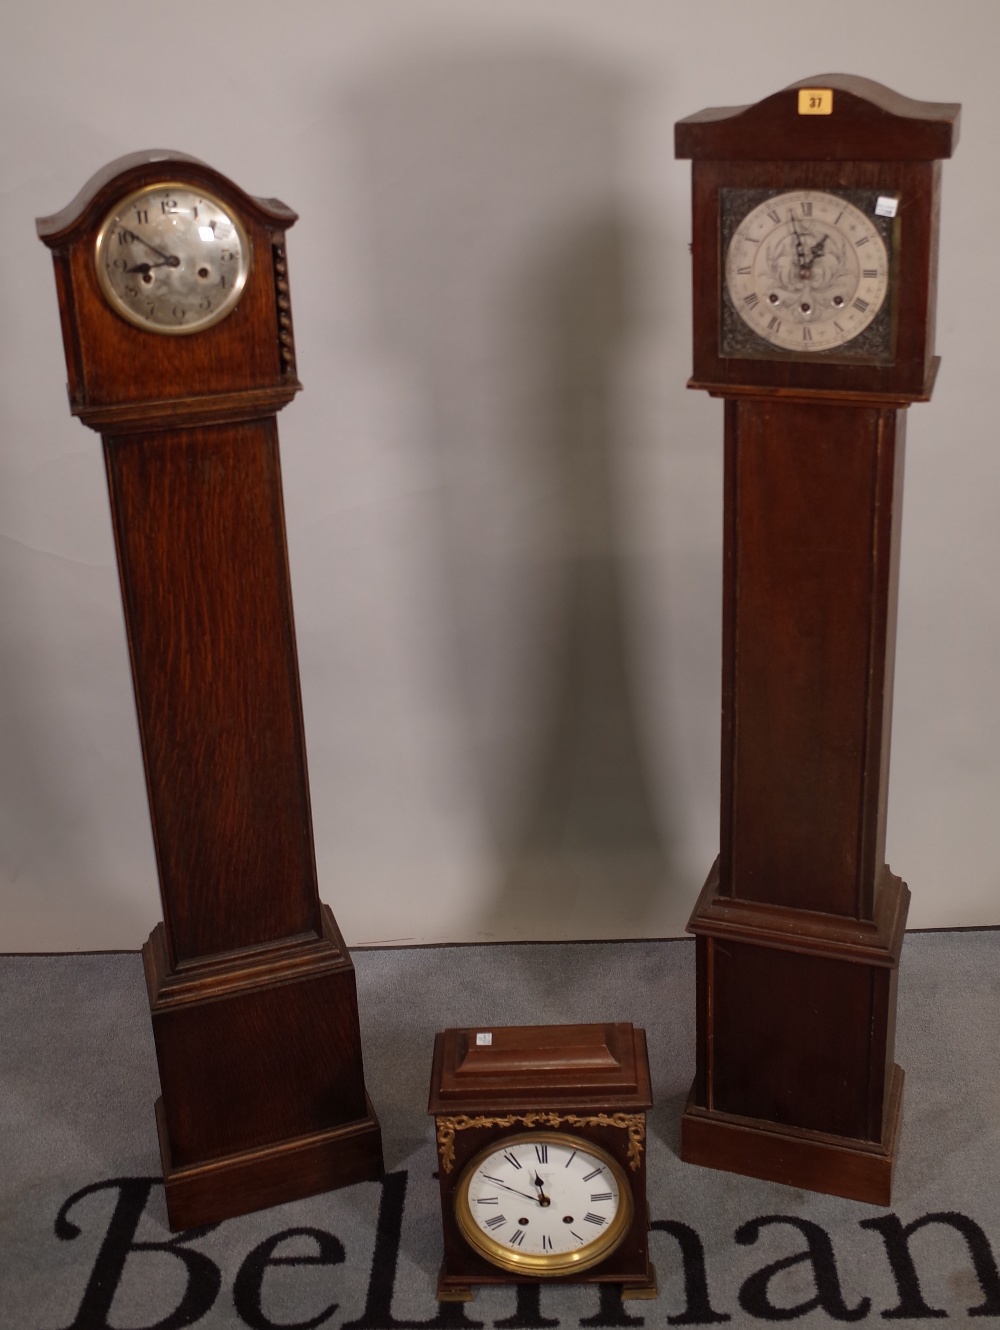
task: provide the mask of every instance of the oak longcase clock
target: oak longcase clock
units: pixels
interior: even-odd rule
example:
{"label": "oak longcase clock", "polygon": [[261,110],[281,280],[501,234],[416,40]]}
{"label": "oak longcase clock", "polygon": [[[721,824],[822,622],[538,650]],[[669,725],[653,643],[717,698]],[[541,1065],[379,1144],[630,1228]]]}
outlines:
{"label": "oak longcase clock", "polygon": [[377,1175],[382,1171],[381,1134],[364,1083],[353,965],[332,914],[318,895],[282,503],[276,413],[298,392],[285,238],[297,216],[277,200],[251,197],[206,164],[183,154],[153,151],[118,159],[96,175],[60,214],[38,220],[38,234],[53,252],[72,412],[102,436],[163,913],[143,952],[162,1094],[156,1112],[170,1224],[182,1229]]}
{"label": "oak longcase clock", "polygon": [[746,107],[709,109],[676,124],[676,154],[693,162],[694,373],[689,385],[725,399],[725,474],[721,849],[689,924],[697,939],[697,1074],[681,1127],[684,1159],[866,1201],[889,1202],[904,1079],[893,1055],[897,970],[910,893],[884,861],[906,407],[930,397],[938,366],[934,345],[940,166],[957,142],[959,106],[910,100],[864,78],[823,74]]}

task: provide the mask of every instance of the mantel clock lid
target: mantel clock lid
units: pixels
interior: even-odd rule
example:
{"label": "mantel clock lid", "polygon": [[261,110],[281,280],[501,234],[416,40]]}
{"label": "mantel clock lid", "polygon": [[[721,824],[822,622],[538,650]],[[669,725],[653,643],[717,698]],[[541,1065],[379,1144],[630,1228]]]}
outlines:
{"label": "mantel clock lid", "polygon": [[644,1032],[626,1023],[606,1024],[451,1028],[436,1035],[428,1112],[433,1114],[451,1111],[463,1106],[471,1109],[600,1103],[606,1108],[640,1110],[652,1106]]}

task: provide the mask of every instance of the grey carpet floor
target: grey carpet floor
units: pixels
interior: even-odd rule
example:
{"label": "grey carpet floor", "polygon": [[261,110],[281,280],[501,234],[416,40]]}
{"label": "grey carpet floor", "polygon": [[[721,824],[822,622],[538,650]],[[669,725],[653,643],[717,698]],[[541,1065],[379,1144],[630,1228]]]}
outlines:
{"label": "grey carpet floor", "polygon": [[[929,1320],[986,1323],[1000,1315],[1000,1070],[995,1049],[1000,1022],[1000,932],[909,935],[901,965],[897,1057],[907,1073],[903,1128],[892,1208],[885,1210],[684,1165],[678,1158],[679,1117],[693,1074],[693,944],[688,941],[530,945],[365,951],[355,953],[368,1086],[383,1125],[388,1178],[237,1219],[180,1239],[167,1231],[152,1108],[158,1086],[140,958],[135,954],[0,957],[0,1325],[11,1330],[178,1330],[188,1325],[382,1330],[462,1326],[507,1327],[708,1324],[917,1324]],[[426,1105],[433,1033],[449,1025],[629,1020],[647,1029],[656,1103],[648,1126],[653,1255],[662,1289],[656,1302],[621,1304],[615,1291],[584,1287],[480,1291],[472,1304],[439,1307],[433,1292],[441,1253],[433,1132]]]}

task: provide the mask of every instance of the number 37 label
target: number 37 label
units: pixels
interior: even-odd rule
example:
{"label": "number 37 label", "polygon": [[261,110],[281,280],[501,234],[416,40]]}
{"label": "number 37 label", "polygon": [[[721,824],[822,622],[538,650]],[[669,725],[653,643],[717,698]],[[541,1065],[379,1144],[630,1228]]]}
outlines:
{"label": "number 37 label", "polygon": [[833,90],[821,88],[800,88],[798,92],[798,115],[831,115],[833,108]]}

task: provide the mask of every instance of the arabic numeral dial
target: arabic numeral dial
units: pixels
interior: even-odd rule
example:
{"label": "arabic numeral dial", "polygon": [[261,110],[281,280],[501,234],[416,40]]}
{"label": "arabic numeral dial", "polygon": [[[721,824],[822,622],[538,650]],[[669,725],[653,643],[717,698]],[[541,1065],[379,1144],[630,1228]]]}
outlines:
{"label": "arabic numeral dial", "polygon": [[113,206],[99,230],[94,258],[97,278],[103,295],[115,314],[150,333],[187,335],[203,331],[234,311],[243,294],[251,266],[251,246],[245,227],[232,206],[205,189],[175,181],[164,181],[133,191]]}

